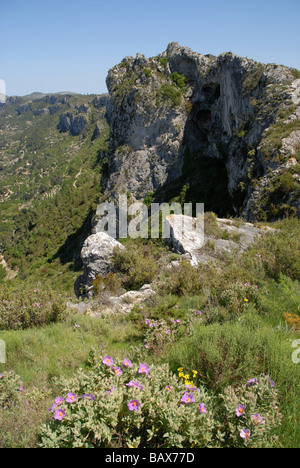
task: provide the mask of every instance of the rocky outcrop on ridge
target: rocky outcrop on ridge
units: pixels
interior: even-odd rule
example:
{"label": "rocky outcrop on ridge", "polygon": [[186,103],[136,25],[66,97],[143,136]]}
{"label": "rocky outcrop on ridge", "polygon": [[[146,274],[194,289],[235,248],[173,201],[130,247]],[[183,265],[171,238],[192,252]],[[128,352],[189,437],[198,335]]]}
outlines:
{"label": "rocky outcrop on ridge", "polygon": [[[107,85],[111,98],[111,109],[110,122],[111,132],[108,156],[108,177],[106,187],[106,196],[114,200],[119,193],[130,192],[134,198],[139,200],[153,193],[161,200],[168,201],[185,190],[187,201],[205,202],[207,209],[224,216],[228,213],[245,216],[249,220],[280,217],[287,205],[293,212],[299,213],[299,167],[297,159],[299,151],[298,133],[300,129],[299,112],[300,80],[295,78],[298,72],[283,66],[272,64],[265,65],[229,52],[216,57],[197,53],[176,43],[171,43],[161,55],[148,59],[139,53],[135,58],[126,56],[122,62],[108,72]],[[297,165],[291,169],[285,166],[292,156]],[[290,180],[289,190],[281,176],[287,172]],[[294,131],[293,144],[281,145],[284,138],[290,139]],[[270,190],[265,191],[265,178],[272,183]]]}

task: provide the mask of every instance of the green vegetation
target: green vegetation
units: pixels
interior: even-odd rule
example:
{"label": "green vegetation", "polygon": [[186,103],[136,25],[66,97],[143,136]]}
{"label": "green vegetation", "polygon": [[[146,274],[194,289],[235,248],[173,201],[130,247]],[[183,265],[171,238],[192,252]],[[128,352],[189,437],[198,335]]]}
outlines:
{"label": "green vegetation", "polygon": [[[58,270],[63,274],[72,291],[76,273],[81,266],[79,255],[82,243],[91,230],[91,219],[101,195],[101,175],[105,168],[105,160],[99,161],[100,155],[107,149],[109,133],[109,128],[104,117],[105,108],[95,108],[92,103],[94,97],[82,97],[76,95],[69,97],[53,96],[56,105],[51,106],[46,98],[26,104],[27,111],[18,115],[20,104],[10,104],[0,109],[0,119],[4,140],[0,155],[1,208],[0,247],[9,266],[17,272],[22,279],[43,277],[43,281],[55,286],[56,279],[59,289]],[[75,136],[58,131],[59,115],[72,106],[79,108],[81,104],[88,105],[92,111],[88,114],[89,124],[82,135]],[[42,104],[49,114],[35,115],[36,111]],[[96,124],[101,128],[100,136],[94,138]]]}
{"label": "green vegetation", "polygon": [[[0,365],[3,404],[7,407],[1,420],[1,447],[73,446],[124,447],[160,446],[160,440],[165,439],[164,446],[261,447],[299,447],[299,365],[293,362],[293,341],[299,339],[300,268],[299,221],[294,218],[275,223],[276,232],[266,232],[247,252],[220,256],[214,264],[203,264],[196,269],[170,252],[161,242],[125,241],[126,251],[116,252],[117,273],[104,278],[95,290],[95,300],[103,295],[103,289],[117,292],[121,289],[137,287],[149,280],[157,294],[126,316],[118,313],[96,317],[76,314],[74,309],[69,309],[62,322],[37,324],[34,328],[1,331],[0,336],[7,346],[7,363]],[[41,306],[47,312],[47,291],[28,289],[22,291],[7,282],[1,300],[2,308],[8,306],[3,299],[17,306],[23,299],[34,306],[38,295]],[[64,403],[61,421],[57,420],[59,407],[47,411],[59,394],[65,399],[69,393],[76,394],[76,403]],[[223,234],[215,229],[215,215],[208,212],[206,232],[220,239]],[[185,395],[186,385],[190,386],[190,391],[195,402],[187,403],[181,400]],[[141,363],[147,363],[152,377],[137,372]],[[106,356],[113,356],[115,365],[108,368],[101,360]],[[144,390],[121,385],[131,381],[140,382]],[[62,282],[60,302],[64,303],[69,294]],[[239,404],[246,407],[240,420],[235,414]],[[134,399],[138,401],[137,412],[126,406]],[[251,417],[257,414],[265,423],[262,428]],[[122,362],[129,357],[134,367],[127,368]],[[241,429],[250,429],[251,437],[245,439]],[[179,262],[176,268],[169,266],[174,260]],[[165,414],[164,418],[156,419],[156,414]],[[99,413],[105,424],[99,425]],[[170,425],[178,425],[174,433]],[[191,388],[200,388],[200,394]]]}

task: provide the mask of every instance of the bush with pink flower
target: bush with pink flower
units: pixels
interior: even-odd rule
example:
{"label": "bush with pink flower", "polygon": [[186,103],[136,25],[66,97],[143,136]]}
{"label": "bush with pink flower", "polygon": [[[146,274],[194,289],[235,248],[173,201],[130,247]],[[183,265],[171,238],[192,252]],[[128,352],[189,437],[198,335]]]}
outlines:
{"label": "bush with pink flower", "polygon": [[[191,390],[170,371],[168,365],[151,365],[145,362],[132,362],[127,358],[118,362],[110,356],[105,356],[87,373],[81,370],[70,380],[61,380],[62,387],[60,396],[56,398],[49,410],[50,421],[41,428],[42,447],[53,448],[76,447],[123,448],[152,447],[201,447],[218,446],[218,423],[215,417],[214,401],[203,388]],[[121,372],[115,373],[118,368]]]}
{"label": "bush with pink flower", "polygon": [[224,440],[225,446],[232,447],[241,447],[245,446],[255,448],[266,448],[276,446],[277,438],[274,430],[278,427],[281,422],[282,416],[277,405],[277,393],[275,384],[269,376],[262,375],[258,378],[252,378],[237,388],[227,387],[221,397],[224,403],[224,409],[222,413],[222,424],[225,429],[224,434]]}
{"label": "bush with pink flower", "polygon": [[274,382],[269,377],[263,376],[250,379],[242,386],[235,389],[231,387],[226,388],[222,395],[209,394],[205,388],[197,384],[187,385],[170,371],[168,364],[152,365],[146,362],[137,362],[126,358],[120,362],[108,355],[97,360],[95,365],[88,372],[81,370],[70,380],[60,379],[61,392],[49,409],[50,421],[41,428],[41,446],[47,448],[165,448],[176,447],[180,448],[229,447],[273,447],[276,443],[274,429],[280,422],[281,416],[277,406],[277,394]]}

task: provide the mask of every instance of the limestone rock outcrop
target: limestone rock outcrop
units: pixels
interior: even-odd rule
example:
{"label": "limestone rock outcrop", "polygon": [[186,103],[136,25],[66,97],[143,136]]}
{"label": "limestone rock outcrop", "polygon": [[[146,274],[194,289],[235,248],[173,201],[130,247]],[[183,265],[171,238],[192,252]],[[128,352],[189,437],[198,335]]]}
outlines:
{"label": "limestone rock outcrop", "polygon": [[[300,84],[293,70],[286,67],[273,64],[262,64],[229,52],[217,57],[198,53],[172,42],[164,53],[148,59],[139,53],[136,57],[125,57],[122,62],[110,70],[107,77],[107,85],[110,95],[110,124],[111,130],[108,154],[108,176],[106,186],[106,196],[114,200],[119,193],[130,193],[138,201],[153,192],[159,200],[168,201],[186,189],[187,201],[205,202],[207,209],[222,215],[241,215],[252,221],[266,213],[267,218],[272,218],[272,204],[276,206],[279,217],[282,210],[281,205],[288,202],[299,214],[299,184],[295,178],[295,187],[291,189],[292,197],[287,196],[281,181],[266,194],[264,190],[264,178],[272,180],[272,173],[280,167],[281,173],[286,171],[286,162],[297,153],[299,146],[285,145],[286,152],[281,150],[281,140],[300,128],[299,109]],[[281,135],[277,135],[278,126],[285,128]],[[258,198],[261,206],[256,206]]]}
{"label": "limestone rock outcrop", "polygon": [[124,246],[104,232],[98,232],[93,234],[86,239],[81,250],[81,255],[84,273],[76,280],[75,287],[75,292],[77,296],[81,296],[83,291],[88,291],[91,287],[92,281],[96,279],[97,276],[104,276],[113,270],[112,263],[112,259],[114,252],[117,247],[124,250]]}
{"label": "limestone rock outcrop", "polygon": [[266,233],[274,230],[268,227],[255,227],[252,223],[244,222],[240,222],[235,224],[233,220],[228,219],[216,218],[216,226],[222,235],[215,236],[213,232],[207,235],[204,232],[205,223],[202,223],[196,231],[194,224],[196,220],[194,217],[192,225],[186,222],[186,216],[180,215],[173,215],[166,218],[166,223],[170,229],[170,237],[166,240],[173,248],[176,253],[183,255],[195,268],[200,263],[206,263],[214,260],[224,253],[229,254],[235,250],[243,251],[247,250],[254,241],[256,237],[260,237]]}

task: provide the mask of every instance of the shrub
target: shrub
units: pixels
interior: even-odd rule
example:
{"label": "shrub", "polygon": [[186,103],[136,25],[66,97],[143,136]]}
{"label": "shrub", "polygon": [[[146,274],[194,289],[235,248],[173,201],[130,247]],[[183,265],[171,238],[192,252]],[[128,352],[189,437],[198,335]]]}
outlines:
{"label": "shrub", "polygon": [[247,283],[243,284],[237,282],[232,284],[226,289],[218,292],[217,296],[220,305],[226,309],[227,314],[230,319],[235,318],[243,313],[247,311],[250,305],[254,305],[257,311],[262,311],[263,307],[262,302],[258,294],[258,286],[253,286]]}
{"label": "shrub", "polygon": [[[62,381],[63,402],[59,405],[58,399],[51,408],[53,420],[41,428],[42,448],[69,448],[73,447],[88,448],[94,447],[103,448],[130,448],[207,447],[218,444],[216,437],[217,423],[214,417],[213,400],[204,389],[190,389],[170,373],[168,365],[150,366],[143,364],[138,365],[127,360],[114,365],[112,357],[107,356],[88,375],[81,370],[71,381]],[[205,408],[206,413],[200,411],[200,404]]]}
{"label": "shrub", "polygon": [[23,389],[23,383],[18,375],[11,371],[9,372],[5,372],[2,374],[0,374],[0,406],[1,410],[18,405],[20,401],[20,394]]}
{"label": "shrub", "polygon": [[186,77],[182,75],[177,72],[175,72],[171,74],[170,77],[173,82],[177,84],[178,87],[182,90],[184,90],[185,85],[186,81]]}
{"label": "shrub", "polygon": [[115,269],[123,274],[122,282],[126,289],[140,289],[143,285],[151,283],[157,276],[159,271],[158,259],[150,245],[143,245],[136,244],[127,247],[125,250],[116,249],[114,256],[114,263]]}
{"label": "shrub", "polygon": [[33,289],[25,290],[22,285],[10,286],[5,285],[1,288],[0,295],[0,330],[12,330],[29,328],[39,326],[64,320],[66,313],[66,305],[63,299],[50,290]]}
{"label": "shrub", "polygon": [[253,378],[248,380],[247,384],[242,385],[237,388],[227,387],[221,397],[224,403],[224,408],[222,426],[225,430],[224,438],[225,446],[239,448],[245,446],[248,448],[267,448],[276,447],[278,439],[274,434],[274,430],[281,422],[282,416],[278,408],[277,403],[278,394],[274,387],[274,383],[269,376],[262,375],[258,378]]}
{"label": "shrub", "polygon": [[[171,373],[167,364],[148,366],[144,363],[136,364],[127,359],[120,363],[115,364],[112,357],[106,355],[99,365],[94,355],[90,357],[94,368],[88,373],[84,373],[81,369],[71,381],[61,380],[62,396],[57,397],[49,410],[53,419],[41,427],[41,448],[166,448],[175,447],[182,448],[227,447],[272,447],[276,441],[271,434],[280,421],[281,414],[277,411],[277,393],[271,380],[264,376],[249,380],[247,384],[235,389],[229,387],[217,398],[208,394],[203,386],[195,386],[194,382],[185,380],[190,376],[183,375],[183,368],[179,368],[181,380]],[[193,378],[197,378],[198,372],[192,369]]]}
{"label": "shrub", "polygon": [[116,294],[121,291],[122,283],[121,278],[117,274],[110,272],[105,277],[99,276],[93,281],[93,291],[95,296],[100,295],[103,291],[103,289],[106,293],[107,291],[113,294]]}
{"label": "shrub", "polygon": [[181,92],[175,87],[171,85],[166,83],[161,86],[161,88],[160,92],[163,98],[166,98],[171,100],[173,106],[177,106],[180,105],[181,101]]}
{"label": "shrub", "polygon": [[203,382],[211,388],[221,391],[228,385],[236,386],[243,382],[245,375],[267,373],[275,377],[279,388],[285,391],[287,387],[291,389],[296,388],[299,372],[291,360],[292,348],[285,335],[265,327],[259,326],[259,316],[252,312],[245,314],[236,322],[214,323],[206,326],[202,323],[205,318],[206,313],[203,309],[202,314],[203,319],[199,324],[195,324],[192,335],[179,341],[166,351],[164,358],[168,360],[172,369],[176,369],[179,365],[191,367],[199,371],[203,378]]}
{"label": "shrub", "polygon": [[184,260],[180,264],[175,270],[171,272],[167,281],[162,287],[165,293],[174,295],[183,296],[191,293],[195,295],[201,293],[203,289],[203,279],[199,271],[190,264],[190,262]]}

